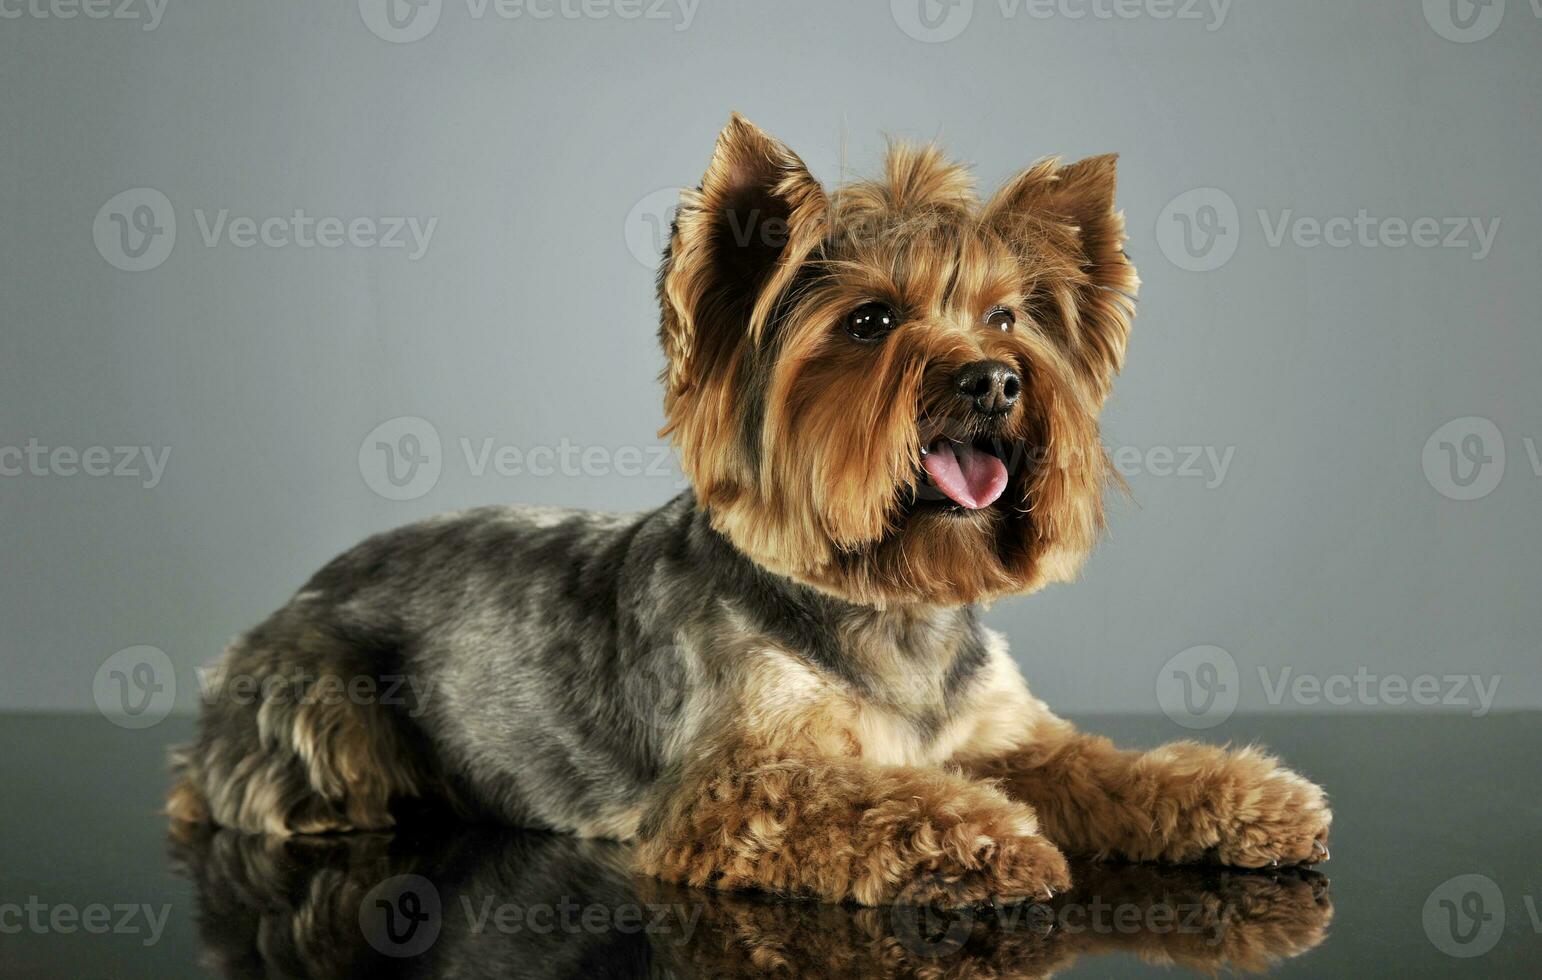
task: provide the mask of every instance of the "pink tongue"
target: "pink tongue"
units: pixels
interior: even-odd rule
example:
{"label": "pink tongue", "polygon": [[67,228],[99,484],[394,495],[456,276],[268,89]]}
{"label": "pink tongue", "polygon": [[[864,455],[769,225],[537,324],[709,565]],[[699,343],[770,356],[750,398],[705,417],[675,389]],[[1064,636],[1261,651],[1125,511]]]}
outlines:
{"label": "pink tongue", "polygon": [[923,466],[934,482],[951,500],[968,509],[979,509],[989,506],[1002,494],[1007,482],[1007,473],[1004,463],[995,456],[968,446],[943,439],[922,460]]}

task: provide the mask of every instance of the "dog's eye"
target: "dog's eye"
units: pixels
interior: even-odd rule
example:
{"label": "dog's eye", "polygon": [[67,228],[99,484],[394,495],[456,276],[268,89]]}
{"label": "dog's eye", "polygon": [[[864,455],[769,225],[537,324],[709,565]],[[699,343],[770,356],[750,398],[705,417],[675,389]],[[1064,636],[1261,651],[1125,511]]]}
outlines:
{"label": "dog's eye", "polygon": [[997,307],[989,312],[985,318],[988,325],[1004,332],[1011,330],[1015,322],[1015,317],[1011,310],[1001,307]]}
{"label": "dog's eye", "polygon": [[898,314],[890,307],[881,303],[874,302],[862,305],[848,315],[845,326],[846,331],[854,338],[864,341],[872,341],[880,339],[897,326],[899,322]]}

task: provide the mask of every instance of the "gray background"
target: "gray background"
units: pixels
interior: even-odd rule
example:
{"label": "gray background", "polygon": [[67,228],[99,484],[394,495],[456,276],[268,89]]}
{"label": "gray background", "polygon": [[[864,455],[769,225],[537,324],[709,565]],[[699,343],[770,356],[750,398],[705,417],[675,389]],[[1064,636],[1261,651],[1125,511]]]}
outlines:
{"label": "gray background", "polygon": [[[1539,256],[1542,24],[1526,0],[1512,0],[1492,36],[1462,44],[1437,33],[1441,4],[1235,1],[1222,20],[1159,19],[1160,0],[1132,19],[1006,16],[996,0],[952,8],[969,22],[949,41],[918,40],[914,2],[702,2],[691,20],[608,17],[506,19],[448,0],[427,37],[396,45],[371,33],[356,2],[171,3],[162,21],[0,18],[0,445],[171,447],[163,480],[30,474],[0,478],[1,709],[93,709],[93,676],[116,649],[153,644],[175,661],[182,709],[197,703],[193,667],[284,600],[318,565],[365,534],[447,509],[502,500],[634,510],[672,496],[677,476],[472,474],[458,445],[654,447],[660,418],[652,268],[632,255],[650,227],[633,210],[658,189],[694,183],[731,108],[793,145],[824,181],[873,169],[885,134],[940,140],[991,188],[1038,156],[1121,152],[1121,200],[1145,286],[1125,374],[1104,416],[1109,447],[1235,447],[1224,481],[1138,469],[1082,582],[996,605],[988,619],[1008,633],[1036,691],[1064,711],[1154,711],[1163,664],[1198,643],[1231,651],[1245,709],[1396,710],[1381,697],[1347,706],[1271,700],[1257,673],[1499,676],[1499,707],[1542,705],[1537,590],[1542,487],[1525,440],[1542,440]],[[299,207],[311,216],[437,218],[427,253],[414,262],[400,249],[205,246],[195,214],[290,215]],[[1271,246],[1256,214],[1501,219],[1493,249]],[[176,246],[157,269],[120,272],[97,251],[92,221],[114,194],[142,186],[162,191],[176,209]],[[411,501],[385,500],[364,479],[359,447],[375,426],[400,415],[426,418],[444,441],[438,485]],[[1221,189],[1237,206],[1233,257],[1214,271],[1190,272],[1163,251],[1158,218],[1172,199],[1201,186]],[[1470,415],[1494,421],[1507,454],[1503,479],[1481,499],[1449,500],[1424,447],[1438,427]]]}

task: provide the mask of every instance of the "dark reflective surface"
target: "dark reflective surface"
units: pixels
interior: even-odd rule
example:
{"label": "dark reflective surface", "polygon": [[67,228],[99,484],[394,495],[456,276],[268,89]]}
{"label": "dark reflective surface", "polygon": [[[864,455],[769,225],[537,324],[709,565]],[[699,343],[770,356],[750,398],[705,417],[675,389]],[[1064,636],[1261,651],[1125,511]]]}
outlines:
{"label": "dark reflective surface", "polygon": [[[1542,967],[1542,795],[1537,784],[1542,715],[1487,718],[1233,718],[1209,738],[1266,742],[1328,788],[1335,802],[1334,858],[1317,873],[1078,864],[1074,890],[1050,903],[943,913],[902,907],[867,910],[673,887],[629,874],[624,845],[482,828],[422,826],[394,835],[279,841],[214,831],[171,841],[158,814],[164,745],[186,738],[190,723],[175,718],[145,731],[124,731],[99,718],[0,718],[6,803],[0,823],[0,976],[432,977],[994,977],[1171,975],[1177,968],[1329,976],[1535,976]],[[1086,724],[1140,746],[1179,736],[1165,719],[1085,719]]]}
{"label": "dark reflective surface", "polygon": [[285,843],[220,832],[175,849],[196,885],[200,941],[215,971],[231,977],[250,976],[253,965],[293,976],[576,977],[737,977],[771,973],[795,977],[1048,976],[1091,954],[1131,951],[1157,962],[1258,969],[1318,946],[1333,915],[1326,878],[1312,873],[1254,874],[1139,868],[1078,867],[1079,885],[1053,903],[945,912],[907,907],[866,910],[674,887],[627,874],[625,846],[558,836],[477,831],[444,840],[381,838]]}

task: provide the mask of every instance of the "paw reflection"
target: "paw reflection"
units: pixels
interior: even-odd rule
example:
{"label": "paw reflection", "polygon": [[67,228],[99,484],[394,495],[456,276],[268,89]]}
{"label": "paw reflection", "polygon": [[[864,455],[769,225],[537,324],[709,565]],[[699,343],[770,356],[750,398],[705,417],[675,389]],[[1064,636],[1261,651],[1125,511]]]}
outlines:
{"label": "paw reflection", "polygon": [[631,874],[629,847],[538,833],[459,829],[429,837],[394,835],[276,839],[218,830],[173,843],[173,859],[195,884],[205,961],[225,976],[373,977],[729,977],[767,975],[802,977],[1044,977],[1067,968],[1080,957],[1121,952],[1214,974],[1218,970],[1259,971],[1318,946],[1333,916],[1326,877],[1310,871],[1244,872],[1223,869],[1083,864],[1073,867],[1076,886],[1049,902],[945,911],[905,906],[865,909],[682,888]]}

